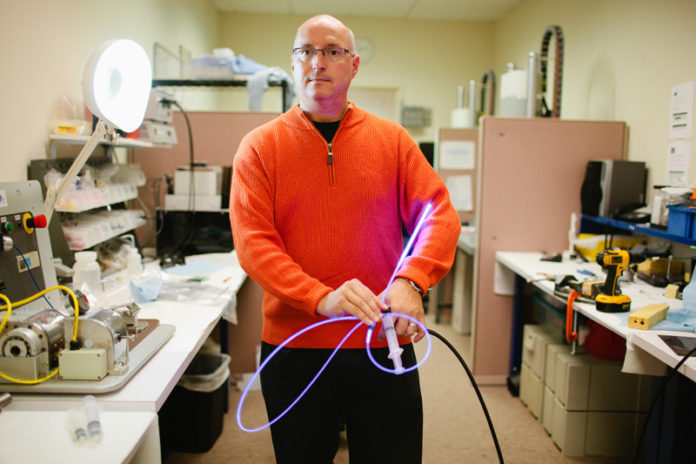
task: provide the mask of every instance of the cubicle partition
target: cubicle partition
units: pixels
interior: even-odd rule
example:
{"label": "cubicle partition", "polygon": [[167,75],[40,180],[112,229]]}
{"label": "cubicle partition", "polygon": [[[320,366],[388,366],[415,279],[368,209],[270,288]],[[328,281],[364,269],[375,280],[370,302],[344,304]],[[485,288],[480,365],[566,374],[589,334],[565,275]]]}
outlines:
{"label": "cubicle partition", "polygon": [[[466,128],[440,128],[438,132],[435,161],[436,170],[447,186],[450,196],[462,224],[471,225],[475,217],[476,195],[478,179],[478,167],[476,157],[479,130]],[[473,257],[469,249],[463,250],[459,247],[451,270],[430,292],[428,304],[428,312],[435,315],[435,321],[439,323],[448,321],[447,314],[452,326],[458,333],[469,334],[471,329],[471,298]],[[451,312],[442,311],[451,307]]]}
{"label": "cubicle partition", "polygon": [[504,384],[510,372],[510,355],[513,333],[513,308],[512,295],[499,295],[494,292],[495,253],[500,250],[561,252],[567,248],[571,213],[580,214],[580,192],[587,162],[592,159],[624,159],[627,151],[627,128],[624,122],[569,121],[556,119],[511,119],[492,117],[483,117],[479,129],[479,140],[477,165],[479,170],[476,210],[477,235],[474,266],[472,340],[473,371],[479,383]]}
{"label": "cubicle partition", "polygon": [[437,171],[447,185],[452,200],[462,223],[470,223],[475,217],[475,212],[477,180],[476,145],[479,132],[475,129],[449,128],[441,128],[439,131],[437,149]]}

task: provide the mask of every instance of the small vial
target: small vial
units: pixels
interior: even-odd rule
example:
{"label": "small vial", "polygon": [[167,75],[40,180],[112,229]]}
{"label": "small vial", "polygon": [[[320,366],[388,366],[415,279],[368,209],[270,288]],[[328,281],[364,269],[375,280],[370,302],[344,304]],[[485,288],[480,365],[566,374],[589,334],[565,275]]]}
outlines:
{"label": "small vial", "polygon": [[86,395],[83,400],[83,407],[87,423],[87,436],[90,441],[95,442],[101,441],[102,435],[102,430],[99,418],[99,412],[100,408],[94,396],[92,395]]}

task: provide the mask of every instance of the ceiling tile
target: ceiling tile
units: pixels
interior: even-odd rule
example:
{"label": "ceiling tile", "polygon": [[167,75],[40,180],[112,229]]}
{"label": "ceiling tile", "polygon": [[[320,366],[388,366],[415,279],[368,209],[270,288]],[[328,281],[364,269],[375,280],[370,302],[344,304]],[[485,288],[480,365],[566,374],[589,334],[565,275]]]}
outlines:
{"label": "ceiling tile", "polygon": [[413,8],[409,17],[413,19],[433,19],[484,20],[494,20],[499,18],[520,1],[518,0],[417,0]]}
{"label": "ceiling tile", "polygon": [[494,20],[500,18],[521,0],[212,0],[220,11],[231,12],[263,13],[274,14],[294,14],[308,16],[324,13],[340,16],[350,15],[357,16],[421,19],[464,20]]}
{"label": "ceiling tile", "polygon": [[380,17],[403,18],[407,18],[417,0],[392,0],[387,2],[383,1],[367,0],[354,0],[349,2],[350,6],[350,14],[354,16]]}
{"label": "ceiling tile", "polygon": [[290,0],[213,0],[214,4],[220,11],[234,13],[253,13],[276,14],[292,14]]}
{"label": "ceiling tile", "polygon": [[309,16],[324,13],[337,16],[349,14],[350,2],[345,0],[325,0],[321,1],[313,0],[289,0],[293,14]]}

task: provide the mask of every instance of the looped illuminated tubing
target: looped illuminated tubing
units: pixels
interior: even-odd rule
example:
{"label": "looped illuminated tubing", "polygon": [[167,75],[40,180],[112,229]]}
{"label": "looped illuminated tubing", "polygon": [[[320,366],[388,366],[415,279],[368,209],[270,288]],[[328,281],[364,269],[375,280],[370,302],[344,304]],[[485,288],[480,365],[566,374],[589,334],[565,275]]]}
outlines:
{"label": "looped illuminated tubing", "polygon": [[[292,409],[306,393],[322,373],[344,343],[363,323],[359,322],[347,333],[334,349],[326,361],[300,394],[296,398],[284,411],[264,425],[256,428],[248,428],[243,425],[241,419],[241,411],[249,391],[255,380],[268,363],[277,353],[281,349],[293,340],[303,334],[317,327],[334,322],[353,320],[359,320],[354,316],[344,316],[336,318],[324,320],[309,326],[297,332],[277,346],[269,356],[264,361],[257,370],[249,381],[242,394],[237,408],[236,415],[237,422],[240,428],[247,432],[257,432],[269,427],[280,419]],[[375,324],[372,324],[368,329],[366,337],[366,349],[368,357],[375,366],[384,372],[396,374],[402,374],[416,369],[422,365],[428,358],[431,350],[432,341],[429,333],[426,328],[421,322],[414,318],[409,316],[392,312],[386,314],[394,315],[405,318],[416,323],[425,334],[427,341],[427,347],[426,352],[422,359],[414,365],[409,367],[398,373],[393,369],[386,368],[377,362],[372,355],[370,349],[370,342]]]}
{"label": "looped illuminated tubing", "polygon": [[385,372],[397,375],[403,374],[414,370],[421,366],[429,356],[432,343],[430,335],[426,327],[419,321],[415,318],[406,315],[395,313],[388,313],[388,314],[397,316],[400,318],[405,318],[417,324],[426,336],[427,344],[426,352],[422,360],[412,366],[399,371],[398,372],[394,369],[387,368],[378,363],[373,357],[370,348],[370,342],[372,337],[372,333],[375,325],[374,324],[369,327],[366,336],[366,349],[368,357],[376,367]]}
{"label": "looped illuminated tubing", "polygon": [[[270,426],[286,414],[300,400],[321,374],[343,344],[363,322],[358,322],[338,344],[324,364],[300,394],[283,412],[263,426],[253,429],[248,429],[241,424],[241,409],[251,386],[260,373],[280,349],[296,338],[312,329],[328,323],[347,320],[359,320],[353,316],[343,316],[337,318],[324,320],[309,326],[299,331],[281,343],[264,361],[251,378],[241,396],[236,415],[238,425],[243,431],[253,432],[262,430]],[[431,346],[431,339],[426,327],[417,320],[411,317],[397,313],[388,313],[388,314],[406,318],[416,323],[423,331],[427,337],[428,345],[426,353],[422,360],[414,366],[398,371],[385,368],[375,361],[370,352],[369,345],[375,323],[368,330],[366,338],[366,348],[368,356],[375,366],[388,373],[401,374],[415,369],[422,365],[429,355]],[[432,210],[432,202],[428,202],[424,207],[409,240],[400,257],[387,285],[382,301],[385,301],[386,295],[399,269],[409,252],[425,220]]]}

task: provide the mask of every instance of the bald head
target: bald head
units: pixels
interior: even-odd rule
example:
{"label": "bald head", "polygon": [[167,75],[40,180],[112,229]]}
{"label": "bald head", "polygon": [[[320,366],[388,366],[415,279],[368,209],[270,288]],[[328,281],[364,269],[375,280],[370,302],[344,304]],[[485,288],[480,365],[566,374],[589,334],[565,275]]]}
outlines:
{"label": "bald head", "polygon": [[[358,70],[360,59],[355,53],[355,43],[352,31],[336,18],[328,15],[318,15],[307,20],[298,27],[293,49],[309,49],[315,52],[300,56],[294,51],[291,58],[293,75],[300,106],[313,121],[325,122],[339,120],[345,112],[348,104],[347,95],[350,84]],[[327,55],[324,51],[338,49],[342,53]]]}
{"label": "bald head", "polygon": [[294,43],[294,47],[302,46],[307,44],[301,43],[302,38],[307,30],[318,28],[333,32],[338,37],[342,38],[346,41],[342,46],[351,50],[351,52],[355,53],[355,41],[353,32],[338,19],[330,15],[322,14],[310,18],[300,25],[297,31]]}

